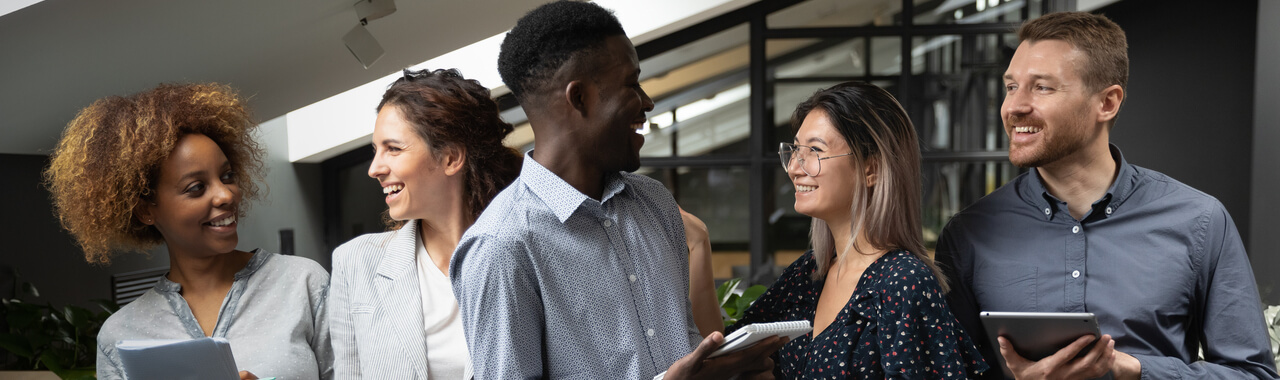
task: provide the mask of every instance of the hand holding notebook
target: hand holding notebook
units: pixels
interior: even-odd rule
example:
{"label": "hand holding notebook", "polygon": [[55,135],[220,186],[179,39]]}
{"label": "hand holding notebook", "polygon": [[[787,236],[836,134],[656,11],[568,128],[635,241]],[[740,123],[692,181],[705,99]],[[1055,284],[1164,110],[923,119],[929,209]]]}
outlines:
{"label": "hand holding notebook", "polygon": [[741,328],[725,337],[725,343],[716,351],[707,357],[711,358],[717,357],[744,349],[761,340],[774,336],[781,336],[791,339],[804,335],[812,331],[811,323],[806,320],[764,323],[755,323]]}

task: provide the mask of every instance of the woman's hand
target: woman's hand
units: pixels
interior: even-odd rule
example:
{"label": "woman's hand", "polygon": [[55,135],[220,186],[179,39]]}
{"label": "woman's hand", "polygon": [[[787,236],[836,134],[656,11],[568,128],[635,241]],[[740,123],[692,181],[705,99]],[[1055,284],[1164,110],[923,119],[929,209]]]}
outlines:
{"label": "woman's hand", "polygon": [[258,380],[259,378],[255,375],[248,371],[239,371],[239,374],[240,380]]}

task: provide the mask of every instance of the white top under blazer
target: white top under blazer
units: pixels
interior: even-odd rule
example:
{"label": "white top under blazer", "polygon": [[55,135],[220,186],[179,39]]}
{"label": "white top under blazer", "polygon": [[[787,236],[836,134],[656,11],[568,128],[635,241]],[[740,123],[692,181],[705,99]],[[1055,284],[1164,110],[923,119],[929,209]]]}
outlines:
{"label": "white top under blazer", "polygon": [[[459,313],[456,300],[451,297],[430,297],[434,300],[425,305],[417,256],[419,241],[416,219],[395,231],[361,235],[338,247],[334,252],[328,309],[331,339],[333,347],[335,379],[429,379],[435,372],[428,361],[438,351],[467,352],[465,339],[450,340],[449,348],[431,346],[428,351],[427,321],[423,314],[437,315],[438,308],[447,309],[446,315]],[[471,372],[468,365],[465,373]]]}

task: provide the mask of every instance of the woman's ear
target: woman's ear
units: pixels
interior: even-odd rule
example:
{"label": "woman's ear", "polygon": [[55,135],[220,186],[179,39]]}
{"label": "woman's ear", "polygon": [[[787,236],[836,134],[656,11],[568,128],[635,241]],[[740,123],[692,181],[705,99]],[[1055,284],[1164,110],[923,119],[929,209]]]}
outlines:
{"label": "woman's ear", "polygon": [[865,178],[864,182],[866,187],[874,187],[878,180],[879,161],[873,157],[867,159],[865,163]]}
{"label": "woman's ear", "polygon": [[460,172],[461,172],[466,162],[466,148],[459,145],[449,145],[442,150],[441,165],[442,163],[445,175],[452,176]]}
{"label": "woman's ear", "polygon": [[142,223],[148,225],[155,225],[154,214],[153,208],[155,204],[146,199],[142,199],[134,206],[133,213],[134,217]]}

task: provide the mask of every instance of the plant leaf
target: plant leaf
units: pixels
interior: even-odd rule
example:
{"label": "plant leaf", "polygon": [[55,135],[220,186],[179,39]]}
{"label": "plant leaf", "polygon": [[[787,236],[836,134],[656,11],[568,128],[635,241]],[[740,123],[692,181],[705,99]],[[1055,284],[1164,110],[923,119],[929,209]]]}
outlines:
{"label": "plant leaf", "polygon": [[40,297],[39,291],[33,284],[28,282],[24,282],[22,286],[24,293],[28,294],[34,297]]}
{"label": "plant leaf", "polygon": [[30,359],[33,355],[30,344],[21,336],[13,334],[4,333],[0,333],[0,349],[7,351],[21,357]]}
{"label": "plant leaf", "polygon": [[46,368],[56,373],[64,370],[65,368],[62,362],[63,358],[51,350],[46,350],[40,357],[40,363]]}
{"label": "plant leaf", "polygon": [[12,302],[7,312],[7,321],[9,325],[10,331],[24,331],[33,328],[41,319],[41,307],[37,305],[33,305],[19,302]]}
{"label": "plant leaf", "polygon": [[119,310],[120,306],[115,302],[110,300],[102,299],[95,299],[91,301],[109,315],[114,313]]}
{"label": "plant leaf", "polygon": [[737,301],[737,308],[744,313],[754,301],[768,289],[761,285],[753,285],[744,291]]}
{"label": "plant leaf", "polygon": [[86,368],[78,368],[74,369],[66,369],[54,373],[62,380],[92,380],[96,379],[94,369]]}
{"label": "plant leaf", "polygon": [[730,294],[723,308],[732,320],[740,319],[741,315],[740,311],[737,307],[737,301],[740,297],[736,294]]}
{"label": "plant leaf", "polygon": [[64,313],[66,317],[66,321],[72,326],[82,330],[86,328],[93,317],[93,313],[87,309],[76,306],[66,306],[64,309]]}
{"label": "plant leaf", "polygon": [[730,295],[734,294],[737,287],[741,280],[740,278],[735,278],[726,281],[717,288],[717,297],[722,307],[729,305],[729,299]]}

